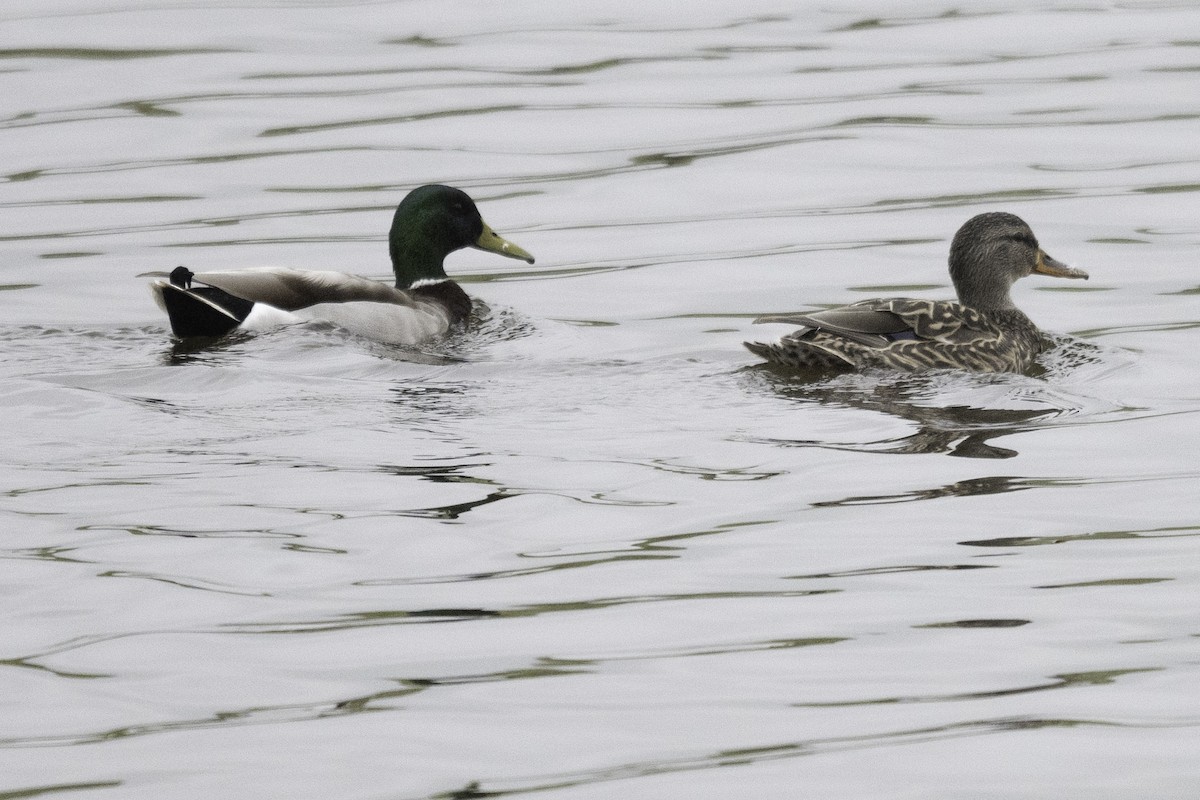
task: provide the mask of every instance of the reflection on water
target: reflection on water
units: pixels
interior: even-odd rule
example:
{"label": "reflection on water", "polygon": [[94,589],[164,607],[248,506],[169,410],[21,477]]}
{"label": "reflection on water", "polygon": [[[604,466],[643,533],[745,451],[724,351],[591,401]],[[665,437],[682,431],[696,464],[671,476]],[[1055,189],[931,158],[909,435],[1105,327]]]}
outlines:
{"label": "reflection on water", "polygon": [[[5,457],[0,465],[0,668],[9,699],[0,732],[0,797],[609,797],[768,797],[877,798],[883,785],[921,796],[1188,797],[1197,780],[1193,579],[1197,537],[1196,245],[1195,73],[1200,10],[1188,3],[993,4],[984,12],[925,0],[904,6],[687,8],[509,2],[451,15],[443,2],[119,4],[11,0],[2,7],[0,391]],[[834,306],[859,293],[946,297],[946,231],[987,209],[1017,212],[1094,280],[1070,295],[1023,280],[1016,299],[1053,341],[1034,376],[786,375],[758,365],[740,348],[754,317],[807,302]],[[540,254],[535,268],[454,253],[446,267],[478,302],[469,326],[411,349],[381,346],[320,323],[202,343],[173,343],[138,274],[187,265],[216,270],[268,264],[388,276],[382,233],[399,194],[430,181],[460,185],[489,206],[488,220]]]}
{"label": "reflection on water", "polygon": [[1019,547],[1062,544],[1078,542],[1170,537],[1191,537],[1200,536],[1200,526],[1183,526],[1137,531],[1109,531],[1072,535],[1037,537],[1003,537],[994,539],[965,541],[960,543],[968,546],[991,547]]}
{"label": "reflection on water", "polygon": [[[883,374],[854,375],[829,378],[796,376],[764,365],[754,367],[755,377],[781,396],[800,403],[878,411],[914,423],[917,432],[898,438],[861,442],[838,442],[798,439],[762,440],[766,443],[794,447],[816,447],[866,452],[905,454],[942,453],[958,457],[1002,459],[1017,456],[1016,450],[990,444],[991,439],[1037,429],[1037,424],[1073,411],[1062,407],[1016,409],[977,407],[959,404],[939,405],[946,388],[946,375],[901,377]],[[966,385],[974,376],[954,375],[949,378]],[[1025,402],[1038,398],[1020,397]]]}
{"label": "reflection on water", "polygon": [[[1055,675],[1051,681],[1026,686],[946,696],[893,697],[849,701],[842,703],[821,703],[797,704],[811,707],[827,707],[936,702],[951,700],[973,700],[1096,685],[1108,685],[1125,675],[1156,671],[1153,668],[1100,671]],[[965,624],[961,622],[922,626],[928,628],[946,627],[967,628],[1011,628],[1028,624],[1028,620],[973,620]]]}
{"label": "reflection on water", "polygon": [[957,482],[944,486],[896,494],[855,496],[831,501],[817,501],[816,506],[872,505],[900,503],[950,497],[966,497],[999,494],[1035,488],[1051,488],[1056,485],[1070,485],[1065,481],[1047,481],[1042,479],[1019,478],[1004,476],[987,476]]}
{"label": "reflection on water", "polygon": [[[518,779],[498,779],[483,783],[472,781],[460,787],[435,794],[430,797],[457,800],[574,789],[636,779],[653,779],[659,776],[718,770],[731,770],[798,759],[867,751],[883,747],[923,745],[957,739],[1053,729],[1089,729],[1099,727],[1093,720],[1062,718],[1024,718],[1020,719],[992,719],[928,727],[917,727],[871,736],[836,736],[786,741],[781,743],[687,755],[678,758],[624,763],[597,770]],[[698,778],[688,783],[702,782],[705,778]]]}

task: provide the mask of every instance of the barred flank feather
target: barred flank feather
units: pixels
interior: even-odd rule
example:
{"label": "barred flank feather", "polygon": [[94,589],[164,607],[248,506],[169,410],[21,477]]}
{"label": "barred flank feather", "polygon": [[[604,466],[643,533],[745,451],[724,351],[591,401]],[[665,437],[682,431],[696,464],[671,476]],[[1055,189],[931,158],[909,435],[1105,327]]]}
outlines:
{"label": "barred flank feather", "polygon": [[909,371],[952,367],[981,372],[1025,372],[1049,341],[1032,321],[1013,305],[1008,291],[1015,281],[1034,272],[1058,277],[1086,278],[1087,274],[1056,261],[1041,250],[1027,225],[1012,214],[990,213],[973,217],[957,233],[951,248],[950,270],[960,302],[902,298],[876,299],[821,311],[763,317],[755,321],[795,324],[803,326],[773,343],[746,342],[747,349],[771,363],[798,369],[888,368]]}

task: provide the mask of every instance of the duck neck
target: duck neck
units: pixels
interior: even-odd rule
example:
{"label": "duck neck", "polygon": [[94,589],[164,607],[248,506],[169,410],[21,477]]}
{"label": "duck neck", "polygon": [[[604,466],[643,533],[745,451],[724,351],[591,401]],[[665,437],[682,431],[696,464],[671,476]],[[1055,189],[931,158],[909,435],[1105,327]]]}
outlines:
{"label": "duck neck", "polygon": [[952,252],[949,270],[956,294],[960,303],[980,311],[1012,310],[1016,308],[1010,296],[1012,280],[980,280],[981,272],[968,268],[968,262]]}
{"label": "duck neck", "polygon": [[1008,286],[997,286],[984,288],[967,286],[963,287],[956,286],[956,292],[961,303],[977,310],[986,311],[1017,310],[1011,298]]}
{"label": "duck neck", "polygon": [[445,251],[427,238],[404,233],[393,229],[389,244],[389,249],[397,288],[406,289],[421,280],[435,280],[447,278],[444,268]]}
{"label": "duck neck", "polygon": [[989,291],[967,291],[959,293],[959,299],[962,304],[986,315],[993,321],[1008,329],[1037,329],[1031,319],[1012,302],[1008,288],[1001,286]]}

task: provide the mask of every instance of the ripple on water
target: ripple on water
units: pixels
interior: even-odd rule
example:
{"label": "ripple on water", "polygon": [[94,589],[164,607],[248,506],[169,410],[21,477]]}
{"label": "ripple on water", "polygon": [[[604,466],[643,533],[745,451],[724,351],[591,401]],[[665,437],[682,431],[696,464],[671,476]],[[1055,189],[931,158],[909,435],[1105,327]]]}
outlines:
{"label": "ripple on water", "polygon": [[[902,785],[914,796],[1184,797],[1195,781],[1195,501],[1194,276],[1195,118],[1196,9],[1182,3],[957,9],[931,2],[885,9],[692,5],[685,16],[655,5],[478,4],[465,16],[435,2],[229,3],[63,7],[13,0],[4,5],[3,232],[0,513],[5,608],[0,663],[10,687],[0,795],[192,796],[413,797],[772,797],[796,792],[848,800]],[[1065,294],[1022,287],[1033,318],[1064,331],[1033,376],[847,374],[809,379],[754,366],[739,344],[758,311],[892,292],[948,294],[945,239],[967,216],[991,208],[1021,213],[1055,254],[1087,266],[1098,290]],[[539,255],[536,267],[455,256],[449,268],[481,302],[469,329],[411,349],[375,345],[324,324],[175,345],[135,275],[185,262],[214,269],[273,263],[387,275],[383,232],[403,190],[433,180],[467,186],[491,222]]]}
{"label": "ripple on water", "polygon": [[758,365],[745,374],[752,387],[765,389],[798,404],[859,409],[883,414],[906,422],[915,432],[875,440],[839,441],[804,439],[770,440],[784,446],[817,447],[887,453],[940,453],[969,458],[1011,458],[1019,454],[1016,450],[991,444],[992,439],[1055,425],[1086,423],[1129,410],[1102,398],[1069,392],[1057,386],[1076,372],[1115,369],[1102,357],[1104,350],[1088,342],[1071,339],[1069,345],[1056,347],[1043,361],[1042,376],[1000,375],[978,375],[955,371],[940,371],[914,375],[878,372],[855,373],[832,376],[802,375]]}

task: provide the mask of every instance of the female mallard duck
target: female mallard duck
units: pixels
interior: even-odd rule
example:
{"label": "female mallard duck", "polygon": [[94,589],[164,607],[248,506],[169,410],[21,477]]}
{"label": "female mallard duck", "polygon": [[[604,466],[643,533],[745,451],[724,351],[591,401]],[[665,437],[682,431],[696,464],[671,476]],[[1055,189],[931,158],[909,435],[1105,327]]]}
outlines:
{"label": "female mallard duck", "polygon": [[801,369],[845,369],[878,367],[914,371],[937,368],[957,368],[983,372],[1024,372],[1046,345],[1046,339],[1029,318],[1014,306],[1009,293],[1013,282],[1032,273],[1068,278],[1088,278],[1087,273],[1059,262],[1041,250],[1029,226],[1017,216],[999,211],[975,216],[958,229],[950,248],[949,269],[959,302],[898,298],[869,300],[820,312],[764,316],[755,322],[778,322],[805,326],[773,343],[746,342],[747,349],[773,363]]}
{"label": "female mallard duck", "polygon": [[397,207],[389,235],[389,247],[396,287],[363,277],[337,272],[267,267],[233,271],[194,273],[182,266],[171,272],[169,281],[157,280],[150,286],[159,305],[167,312],[175,337],[218,337],[238,328],[251,329],[321,319],[373,340],[394,344],[411,344],[442,333],[469,316],[473,302],[461,287],[447,277],[442,261],[450,253],[468,246],[533,263],[535,259],[523,249],[499,236],[483,220],[473,200],[461,190],[441,185],[425,185],[410,192]]}

